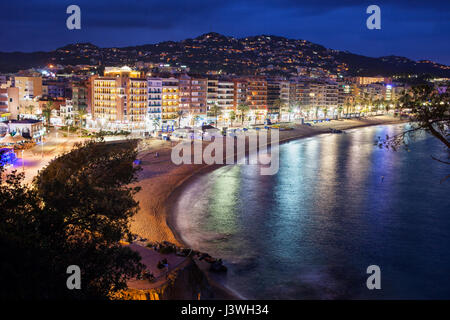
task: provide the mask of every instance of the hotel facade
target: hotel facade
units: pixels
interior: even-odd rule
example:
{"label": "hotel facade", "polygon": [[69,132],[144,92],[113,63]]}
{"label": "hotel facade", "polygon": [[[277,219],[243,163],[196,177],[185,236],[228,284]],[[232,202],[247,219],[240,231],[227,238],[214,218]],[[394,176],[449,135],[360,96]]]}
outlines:
{"label": "hotel facade", "polygon": [[312,118],[323,117],[336,117],[349,97],[364,95],[379,99],[391,100],[393,91],[391,85],[375,83],[363,84],[352,82],[339,82],[328,79],[316,79],[294,78],[289,80],[283,79],[268,79],[261,76],[239,77],[201,77],[184,74],[170,77],[147,77],[139,71],[135,71],[127,67],[106,69],[103,76],[92,76],[90,83],[91,95],[88,99],[93,120],[97,127],[113,130],[126,130],[140,132],[148,132],[156,130],[172,130],[178,126],[192,126],[215,122],[215,113],[210,111],[214,105],[220,108],[216,118],[220,122],[229,122],[232,112],[239,116],[239,105],[246,104],[249,108],[248,117],[250,121],[262,123],[267,118],[283,120],[282,114],[288,109],[304,117]]}
{"label": "hotel facade", "polygon": [[102,128],[114,130],[125,130],[136,131],[145,130],[148,110],[148,88],[147,79],[141,77],[141,73],[126,67],[121,68],[106,68],[104,76],[100,77],[96,76],[91,79],[92,87],[92,106],[91,108],[93,120]]}

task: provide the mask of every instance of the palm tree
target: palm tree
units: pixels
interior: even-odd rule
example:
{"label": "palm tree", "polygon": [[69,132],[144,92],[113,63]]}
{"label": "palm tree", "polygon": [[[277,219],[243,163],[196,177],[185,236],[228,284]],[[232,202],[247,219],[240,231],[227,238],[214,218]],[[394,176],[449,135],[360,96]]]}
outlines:
{"label": "palm tree", "polygon": [[50,122],[51,114],[54,108],[53,102],[52,101],[48,101],[46,105],[44,106],[42,110],[42,114],[44,117],[46,121],[46,123],[47,129],[50,125]]}
{"label": "palm tree", "polygon": [[370,108],[371,98],[368,98],[366,95],[363,99],[363,100],[364,110],[363,108],[365,115],[366,113],[366,117],[367,115],[370,111]]}
{"label": "palm tree", "polygon": [[178,128],[180,128],[181,119],[183,118],[185,111],[183,110],[177,110],[176,115],[177,113],[178,123]]}
{"label": "palm tree", "polygon": [[195,115],[191,118],[192,120],[190,121],[194,121],[193,122],[194,127],[200,119],[200,116],[199,115]]}
{"label": "palm tree", "polygon": [[215,119],[215,124],[217,128],[217,125],[218,115],[221,114],[222,110],[222,108],[216,103],[210,107],[209,111],[214,115]]}
{"label": "palm tree", "polygon": [[318,113],[320,108],[321,107],[317,106],[315,108],[315,119],[318,120]]}
{"label": "palm tree", "polygon": [[353,111],[355,104],[355,98],[351,96],[347,96],[345,99],[344,106],[345,110],[345,114],[348,116],[349,113],[353,113]]}
{"label": "palm tree", "polygon": [[80,128],[85,125],[85,118],[87,114],[87,111],[84,109],[79,109],[78,114],[78,119],[80,124]]}
{"label": "palm tree", "polygon": [[338,120],[341,116],[344,108],[342,105],[339,105],[338,108]]}
{"label": "palm tree", "polygon": [[241,104],[237,106],[237,108],[240,112],[240,113],[242,124],[243,126],[245,114],[250,110],[250,107],[246,104]]}
{"label": "palm tree", "polygon": [[160,119],[155,119],[157,118],[153,119],[153,127],[155,128],[159,128],[161,124],[160,123]]}
{"label": "palm tree", "polygon": [[234,110],[233,110],[229,113],[229,117],[231,124],[231,126],[233,126],[233,122],[236,118],[236,114]]}
{"label": "palm tree", "polygon": [[387,105],[388,101],[383,98],[379,98],[381,99],[378,99],[376,103],[377,103],[376,111],[378,112],[379,111],[383,109],[383,105]]}
{"label": "palm tree", "polygon": [[322,106],[322,111],[324,115],[324,119],[325,118],[327,117],[328,109],[328,108],[324,106],[323,108]]}
{"label": "palm tree", "polygon": [[386,112],[389,112],[391,105],[395,107],[398,103],[398,97],[395,97],[391,98],[391,100],[385,100],[385,108],[384,108]]}
{"label": "palm tree", "polygon": [[289,116],[288,121],[290,122],[292,112],[296,109],[299,108],[299,105],[293,102],[293,103],[288,104],[286,109],[288,113]]}
{"label": "palm tree", "polygon": [[365,96],[361,96],[361,95],[356,98],[356,103],[362,107],[362,110],[361,108],[360,112],[364,112],[366,108],[367,102],[367,100]]}
{"label": "palm tree", "polygon": [[347,116],[348,117],[349,112],[352,106],[352,104],[353,98],[349,97],[346,97],[345,100],[344,105],[345,109],[345,113]]}
{"label": "palm tree", "polygon": [[371,96],[369,96],[368,101],[368,107],[369,113],[373,114],[372,113],[372,110],[373,112],[372,108],[374,105],[376,101],[376,99],[374,100],[375,99]]}
{"label": "palm tree", "polygon": [[395,99],[395,105],[394,115],[398,113],[399,110],[403,108],[404,105],[406,105],[410,104],[411,99],[411,95],[405,90],[404,90],[399,94],[401,94],[399,97]]}
{"label": "palm tree", "polygon": [[70,129],[69,120],[71,119],[70,116],[66,115],[64,118],[67,129],[67,136],[71,135],[70,134]]}
{"label": "palm tree", "polygon": [[380,99],[377,98],[375,99],[371,98],[369,101],[371,102],[372,109],[371,107],[371,112],[376,112],[378,109],[380,103]]}
{"label": "palm tree", "polygon": [[33,115],[35,107],[33,106],[35,105],[29,105],[25,107],[26,109],[27,110],[28,110],[31,115]]}
{"label": "palm tree", "polygon": [[386,113],[389,109],[389,104],[392,102],[384,98],[382,100],[382,111],[386,111]]}
{"label": "palm tree", "polygon": [[277,109],[279,114],[281,115],[281,112],[284,111],[286,105],[285,102],[284,103],[281,99],[277,99],[273,101],[273,104],[272,104],[275,109]]}

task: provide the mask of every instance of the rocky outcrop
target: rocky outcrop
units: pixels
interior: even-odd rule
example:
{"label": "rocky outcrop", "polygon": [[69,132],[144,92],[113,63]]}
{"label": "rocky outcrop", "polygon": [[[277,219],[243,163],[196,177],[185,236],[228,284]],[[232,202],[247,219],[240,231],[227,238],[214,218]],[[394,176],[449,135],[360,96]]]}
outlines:
{"label": "rocky outcrop", "polygon": [[212,288],[203,272],[198,267],[192,259],[189,259],[170,273],[166,282],[159,287],[148,289],[136,289],[130,288],[111,294],[111,299],[116,300],[186,300],[209,299],[215,298]]}

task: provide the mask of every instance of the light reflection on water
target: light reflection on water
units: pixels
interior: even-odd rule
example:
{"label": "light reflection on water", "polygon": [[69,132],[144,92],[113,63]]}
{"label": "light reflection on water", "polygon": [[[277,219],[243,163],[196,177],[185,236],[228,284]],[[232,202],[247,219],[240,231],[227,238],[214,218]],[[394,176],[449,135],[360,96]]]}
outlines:
{"label": "light reflection on water", "polygon": [[[176,206],[177,227],[185,242],[195,248],[223,258],[229,267],[227,285],[249,298],[283,298],[288,299],[327,298],[450,298],[450,215],[449,182],[439,185],[439,180],[447,174],[447,167],[431,160],[430,154],[446,158],[446,151],[433,139],[422,134],[411,145],[411,152],[404,151],[394,152],[375,148],[374,143],[378,136],[392,135],[401,130],[402,125],[371,127],[351,130],[341,135],[329,134],[287,143],[280,146],[280,170],[276,176],[261,176],[257,165],[227,166],[198,177],[185,188]],[[382,272],[382,291],[370,291],[365,288],[366,268],[372,264],[380,265]]]}

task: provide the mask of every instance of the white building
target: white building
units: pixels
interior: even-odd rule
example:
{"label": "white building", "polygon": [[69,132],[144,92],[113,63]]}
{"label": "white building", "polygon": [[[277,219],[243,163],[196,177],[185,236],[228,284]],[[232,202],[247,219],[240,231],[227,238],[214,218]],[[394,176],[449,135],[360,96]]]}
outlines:
{"label": "white building", "polygon": [[66,103],[65,104],[60,106],[59,115],[61,119],[60,123],[64,124],[65,125],[74,125],[76,121],[77,115],[78,117],[78,111],[74,110],[72,100],[66,99]]}
{"label": "white building", "polygon": [[147,127],[150,130],[157,130],[161,128],[162,124],[162,102],[163,80],[160,78],[147,78],[148,96],[148,105],[147,120],[148,124]]}
{"label": "white building", "polygon": [[220,80],[218,81],[217,94],[217,102],[218,106],[222,108],[222,112],[225,114],[228,113],[234,109],[234,84],[232,81]]}

